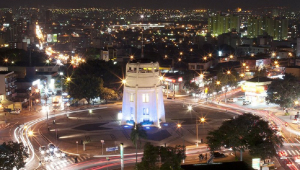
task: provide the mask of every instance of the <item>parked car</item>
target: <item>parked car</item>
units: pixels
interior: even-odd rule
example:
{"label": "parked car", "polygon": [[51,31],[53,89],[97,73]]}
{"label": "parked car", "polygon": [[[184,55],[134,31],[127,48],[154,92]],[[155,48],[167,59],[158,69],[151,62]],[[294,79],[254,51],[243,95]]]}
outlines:
{"label": "parked car", "polygon": [[231,98],[227,99],[227,102],[231,102],[232,103],[237,101],[237,99],[235,98]]}
{"label": "parked car", "polygon": [[214,158],[224,158],[225,156],[225,155],[219,152],[214,152],[213,154]]}
{"label": "parked car", "polygon": [[251,101],[244,100],[243,103],[243,105],[247,105],[251,104]]}

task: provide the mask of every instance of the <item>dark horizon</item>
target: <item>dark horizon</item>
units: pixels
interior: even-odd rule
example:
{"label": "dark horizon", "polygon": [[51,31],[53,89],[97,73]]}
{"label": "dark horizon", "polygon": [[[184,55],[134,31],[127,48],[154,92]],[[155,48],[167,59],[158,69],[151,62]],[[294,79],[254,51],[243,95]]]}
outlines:
{"label": "dark horizon", "polygon": [[111,0],[107,1],[95,0],[84,0],[86,1],[78,0],[54,0],[50,1],[32,0],[25,1],[23,0],[13,0],[9,1],[0,1],[0,8],[11,7],[17,7],[21,6],[32,7],[46,6],[49,7],[51,6],[59,8],[82,8],[86,7],[107,8],[117,8],[115,7],[124,8],[130,8],[134,7],[138,8],[157,9],[210,9],[223,10],[234,9],[239,7],[243,10],[248,10],[267,7],[291,7],[292,10],[296,9],[300,9],[300,1],[295,1],[289,0],[285,1],[277,0],[263,0],[265,1],[257,0],[248,1],[246,0],[238,0],[240,1],[232,0],[215,0],[211,1],[187,0],[182,1],[176,0],[154,0],[150,1],[128,0]]}

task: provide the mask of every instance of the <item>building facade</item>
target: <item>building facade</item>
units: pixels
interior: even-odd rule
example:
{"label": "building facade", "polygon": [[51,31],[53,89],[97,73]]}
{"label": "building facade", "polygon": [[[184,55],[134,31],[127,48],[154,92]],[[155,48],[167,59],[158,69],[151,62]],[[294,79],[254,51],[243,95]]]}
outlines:
{"label": "building facade", "polygon": [[16,97],[16,93],[15,91],[16,87],[15,82],[16,80],[15,75],[13,71],[0,71],[0,103],[3,100],[12,100]]}
{"label": "building facade", "polygon": [[122,112],[123,114],[121,122],[122,125],[136,123],[136,124],[140,123],[144,125],[152,125],[160,127],[160,123],[165,121],[165,112],[163,100],[162,83],[160,77],[159,66],[158,62],[151,62],[144,60],[139,61],[133,61],[129,62],[126,66],[126,82],[124,81]]}

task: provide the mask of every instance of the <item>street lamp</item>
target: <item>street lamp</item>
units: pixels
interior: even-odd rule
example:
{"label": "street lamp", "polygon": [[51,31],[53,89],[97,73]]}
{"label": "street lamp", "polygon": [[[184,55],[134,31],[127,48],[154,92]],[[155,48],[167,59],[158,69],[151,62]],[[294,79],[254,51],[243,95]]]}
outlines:
{"label": "street lamp", "polygon": [[122,85],[123,83],[125,86],[126,82],[126,79],[123,79],[122,81]]}
{"label": "street lamp", "polygon": [[[198,140],[199,142],[198,137],[198,117],[196,114],[196,120],[195,118],[196,122],[196,144],[198,148],[198,142],[199,144]],[[205,122],[205,118],[203,117],[202,118],[201,117],[199,121],[201,122],[199,123],[204,123]],[[186,108],[188,108],[188,111],[192,111],[193,110],[191,105],[190,105]]]}
{"label": "street lamp", "polygon": [[33,131],[31,129],[28,133],[28,134],[30,137],[33,136]]}
{"label": "street lamp", "polygon": [[[227,99],[226,95],[227,91],[227,85],[225,87],[225,103],[227,103]],[[226,74],[227,79],[227,83],[228,83],[228,75],[232,74],[231,73],[231,71],[229,70],[226,72],[227,76]]]}
{"label": "street lamp", "polygon": [[[181,127],[183,126],[179,123],[178,122],[177,127],[179,130],[180,132],[181,130],[181,136],[183,140],[183,150],[185,156],[184,140],[182,131]],[[184,163],[184,158],[183,161]]]}

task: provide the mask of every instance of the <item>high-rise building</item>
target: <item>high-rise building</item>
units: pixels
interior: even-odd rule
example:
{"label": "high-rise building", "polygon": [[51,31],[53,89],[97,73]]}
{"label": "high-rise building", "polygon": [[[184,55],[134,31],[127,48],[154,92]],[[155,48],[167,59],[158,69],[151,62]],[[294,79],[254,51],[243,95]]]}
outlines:
{"label": "high-rise building", "polygon": [[265,33],[273,37],[274,40],[283,40],[287,39],[288,31],[288,20],[286,19],[277,18],[263,17],[250,17],[248,20],[247,29],[247,33],[249,38],[255,38],[260,35],[262,35]]}
{"label": "high-rise building", "polygon": [[227,16],[221,15],[217,15],[210,17],[208,20],[208,33],[209,31],[212,35],[216,35],[216,36],[221,34],[226,33],[233,31],[235,31],[239,32],[239,25],[240,25],[239,21],[239,17],[234,15],[225,15]]}
{"label": "high-rise building", "polygon": [[147,59],[137,61],[133,60],[126,65],[126,78],[123,83],[124,83],[123,97],[122,110],[122,118],[121,125],[136,123],[135,124],[141,123],[145,125],[154,125],[160,127],[160,123],[165,121],[165,112],[163,100],[162,83],[160,79],[159,65],[158,62],[149,62]]}

